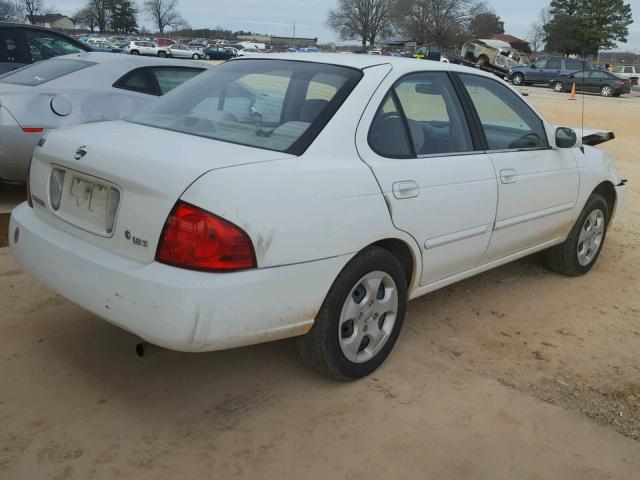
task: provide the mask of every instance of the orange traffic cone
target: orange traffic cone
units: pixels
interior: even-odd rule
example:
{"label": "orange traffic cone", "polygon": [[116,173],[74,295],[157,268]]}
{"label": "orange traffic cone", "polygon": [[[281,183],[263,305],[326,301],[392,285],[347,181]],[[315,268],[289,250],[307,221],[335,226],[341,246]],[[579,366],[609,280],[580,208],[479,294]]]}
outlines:
{"label": "orange traffic cone", "polygon": [[570,96],[568,100],[576,101],[576,86],[575,81],[572,85]]}

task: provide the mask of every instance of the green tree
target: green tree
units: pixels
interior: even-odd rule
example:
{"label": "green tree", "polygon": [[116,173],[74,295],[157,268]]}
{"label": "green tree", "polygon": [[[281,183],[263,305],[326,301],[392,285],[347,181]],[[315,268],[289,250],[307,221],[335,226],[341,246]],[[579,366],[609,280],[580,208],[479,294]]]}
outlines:
{"label": "green tree", "polygon": [[111,29],[117,33],[130,33],[138,31],[137,16],[137,10],[131,0],[111,0],[110,8],[111,16]]}
{"label": "green tree", "polygon": [[619,42],[627,42],[628,28],[633,22],[631,5],[621,0],[552,0],[550,7],[551,21],[544,26],[546,37],[546,51],[556,51],[566,54],[597,54],[599,49],[606,49],[615,48]]}

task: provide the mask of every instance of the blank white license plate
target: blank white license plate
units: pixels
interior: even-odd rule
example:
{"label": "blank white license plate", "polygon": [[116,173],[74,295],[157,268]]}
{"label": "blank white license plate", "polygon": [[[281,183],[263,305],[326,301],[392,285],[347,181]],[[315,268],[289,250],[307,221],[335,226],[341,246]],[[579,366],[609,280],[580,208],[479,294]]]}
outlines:
{"label": "blank white license plate", "polygon": [[120,194],[117,188],[104,180],[69,170],[66,170],[59,209],[55,213],[69,223],[83,229],[102,236],[112,236],[118,207],[120,199]]}

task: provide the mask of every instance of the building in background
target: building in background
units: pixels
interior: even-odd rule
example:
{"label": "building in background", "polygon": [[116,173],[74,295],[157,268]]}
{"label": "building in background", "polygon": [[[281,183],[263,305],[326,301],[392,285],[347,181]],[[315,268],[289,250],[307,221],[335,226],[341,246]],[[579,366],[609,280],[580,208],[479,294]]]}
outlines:
{"label": "building in background", "polygon": [[59,13],[54,14],[36,15],[27,15],[25,18],[26,23],[33,25],[62,30],[73,30],[75,26],[73,19]]}
{"label": "building in background", "polygon": [[283,47],[287,46],[296,47],[315,47],[317,44],[317,38],[292,37],[263,35],[238,35],[238,40],[265,44],[274,47]]}

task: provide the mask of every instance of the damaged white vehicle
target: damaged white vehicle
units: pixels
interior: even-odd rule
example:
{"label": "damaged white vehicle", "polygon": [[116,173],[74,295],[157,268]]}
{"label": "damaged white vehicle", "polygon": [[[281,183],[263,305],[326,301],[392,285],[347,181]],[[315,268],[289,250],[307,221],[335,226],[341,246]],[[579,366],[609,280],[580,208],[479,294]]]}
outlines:
{"label": "damaged white vehicle", "polygon": [[33,150],[43,134],[57,128],[77,124],[120,119],[131,115],[156,98],[210,67],[206,64],[164,59],[135,57],[96,52],[87,52],[56,57],[21,68],[0,76],[0,180],[25,181]]}
{"label": "damaged white vehicle", "polygon": [[449,64],[365,55],[275,55],[233,60],[200,75],[144,109],[129,120],[67,128],[49,134],[34,153],[30,174],[30,201],[13,210],[9,230],[11,253],[27,272],[82,307],[156,345],[180,351],[210,351],[297,336],[300,352],[312,367],[337,379],[355,379],[371,373],[388,357],[402,326],[408,300],[538,251],[546,250],[551,268],[570,276],[585,274],[595,264],[604,244],[608,225],[622,205],[626,190],[609,155],[580,141],[573,129],[553,127],[520,95],[501,80],[477,70]]}

